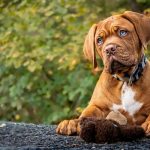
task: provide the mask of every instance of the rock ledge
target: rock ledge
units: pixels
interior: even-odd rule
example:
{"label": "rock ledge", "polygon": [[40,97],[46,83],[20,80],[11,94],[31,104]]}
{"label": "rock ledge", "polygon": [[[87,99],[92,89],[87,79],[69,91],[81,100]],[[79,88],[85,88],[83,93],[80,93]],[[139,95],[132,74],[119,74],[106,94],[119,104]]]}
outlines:
{"label": "rock ledge", "polygon": [[90,149],[94,150],[98,149],[107,150],[112,150],[116,149],[123,150],[127,150],[131,149],[131,150],[135,149],[148,150],[150,149],[150,139],[146,138],[139,140],[138,140],[131,142],[120,142],[112,144],[97,144],[91,143],[87,144],[81,139],[77,136],[67,136],[57,135],[55,132],[56,126],[54,125],[42,125],[28,124],[22,123],[4,122],[0,122],[0,150],[14,150],[18,149],[23,150],[38,150],[42,149],[59,150],[70,150],[68,149],[75,150],[86,150]]}

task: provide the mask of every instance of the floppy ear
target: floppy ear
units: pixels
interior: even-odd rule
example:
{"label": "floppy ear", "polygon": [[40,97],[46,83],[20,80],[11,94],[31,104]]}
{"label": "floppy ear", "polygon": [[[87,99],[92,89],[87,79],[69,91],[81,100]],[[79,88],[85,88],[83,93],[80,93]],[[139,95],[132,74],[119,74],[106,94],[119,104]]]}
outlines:
{"label": "floppy ear", "polygon": [[130,11],[127,11],[123,13],[122,17],[123,17],[130,21],[134,26],[137,34],[141,42],[145,49],[147,45],[150,40],[150,17],[145,16],[145,15]]}
{"label": "floppy ear", "polygon": [[85,57],[93,63],[93,66],[95,70],[97,67],[96,57],[95,46],[95,33],[97,28],[97,24],[95,24],[93,25],[92,26],[89,31],[85,39],[84,46],[83,45],[83,50]]}

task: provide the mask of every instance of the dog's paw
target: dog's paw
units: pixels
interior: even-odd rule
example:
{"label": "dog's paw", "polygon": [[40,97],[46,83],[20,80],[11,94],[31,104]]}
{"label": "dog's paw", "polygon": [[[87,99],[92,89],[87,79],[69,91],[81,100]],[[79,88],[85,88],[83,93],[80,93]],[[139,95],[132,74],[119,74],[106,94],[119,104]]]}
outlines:
{"label": "dog's paw", "polygon": [[145,130],[146,136],[150,136],[150,121],[147,121],[142,124],[142,128]]}
{"label": "dog's paw", "polygon": [[64,135],[74,135],[78,134],[79,130],[79,120],[77,119],[73,119],[75,120],[65,120],[59,123],[59,124],[56,130],[56,133]]}

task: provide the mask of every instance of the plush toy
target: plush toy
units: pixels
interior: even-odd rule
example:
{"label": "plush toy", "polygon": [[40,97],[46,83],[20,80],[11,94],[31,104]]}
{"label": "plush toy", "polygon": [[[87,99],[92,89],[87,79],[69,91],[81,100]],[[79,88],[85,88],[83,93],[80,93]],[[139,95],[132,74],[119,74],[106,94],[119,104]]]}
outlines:
{"label": "plush toy", "polygon": [[121,125],[127,125],[127,118],[118,111],[114,111],[116,112],[112,111],[107,115],[106,119],[111,120],[113,120],[117,122]]}
{"label": "plush toy", "polygon": [[119,113],[111,112],[107,117],[107,119],[99,119],[92,117],[85,118],[81,118],[80,125],[81,130],[80,131],[80,137],[86,141],[86,142],[103,143],[111,143],[121,141],[129,141],[141,138],[145,136],[145,133],[142,127],[139,126],[127,125],[127,120],[123,115]]}

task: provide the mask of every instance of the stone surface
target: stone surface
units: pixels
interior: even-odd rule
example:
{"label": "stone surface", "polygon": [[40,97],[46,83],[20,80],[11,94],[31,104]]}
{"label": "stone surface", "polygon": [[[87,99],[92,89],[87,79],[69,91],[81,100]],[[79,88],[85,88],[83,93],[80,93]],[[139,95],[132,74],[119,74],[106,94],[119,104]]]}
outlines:
{"label": "stone surface", "polygon": [[4,122],[0,122],[0,150],[14,150],[18,149],[25,150],[38,150],[42,149],[59,150],[70,150],[68,149],[75,150],[88,150],[88,149],[92,150],[96,150],[100,149],[105,150],[112,150],[116,149],[123,150],[131,150],[135,149],[148,150],[150,149],[150,139],[146,138],[143,139],[130,142],[120,142],[112,144],[102,144],[86,143],[81,139],[77,136],[67,136],[57,135],[55,132],[56,125],[40,125],[30,124],[20,123]]}

